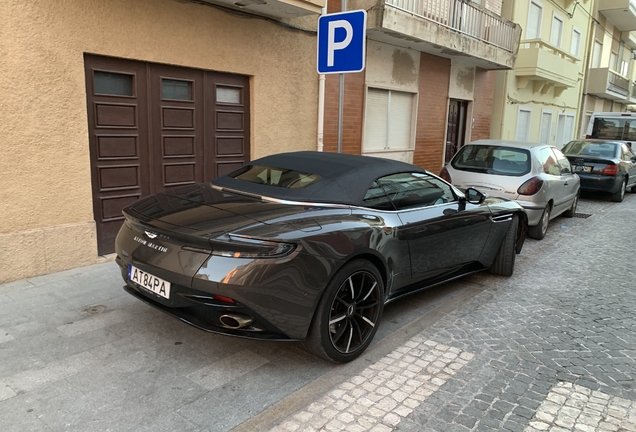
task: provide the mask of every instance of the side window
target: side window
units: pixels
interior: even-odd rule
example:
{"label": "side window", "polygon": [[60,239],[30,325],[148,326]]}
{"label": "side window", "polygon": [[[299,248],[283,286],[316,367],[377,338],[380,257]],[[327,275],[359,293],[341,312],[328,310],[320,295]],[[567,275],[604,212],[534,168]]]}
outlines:
{"label": "side window", "polygon": [[569,161],[565,155],[559,150],[555,148],[552,148],[552,150],[556,156],[557,161],[560,166],[560,173],[571,173],[572,169]]}
{"label": "side window", "polygon": [[455,201],[457,200],[450,186],[444,182],[430,175],[422,173],[401,173],[384,177],[376,181],[385,192],[397,210],[401,210],[418,208],[437,205]]}
{"label": "side window", "polygon": [[378,210],[383,210],[388,211],[395,210],[390,200],[386,194],[384,190],[377,182],[373,182],[365,195],[363,199],[363,206],[366,207]]}
{"label": "side window", "polygon": [[561,176],[561,168],[557,161],[556,157],[550,148],[546,147],[541,149],[539,155],[539,159],[545,173],[550,175]]}

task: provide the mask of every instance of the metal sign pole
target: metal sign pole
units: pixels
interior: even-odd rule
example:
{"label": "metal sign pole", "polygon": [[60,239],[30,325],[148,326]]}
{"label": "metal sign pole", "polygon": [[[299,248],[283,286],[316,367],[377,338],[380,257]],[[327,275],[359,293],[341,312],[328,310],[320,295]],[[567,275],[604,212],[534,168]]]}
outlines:
{"label": "metal sign pole", "polygon": [[[338,114],[338,133],[337,152],[342,154],[342,145],[343,123],[343,118],[344,96],[344,73],[339,73],[339,91]],[[341,0],[342,12],[346,12],[346,0]]]}

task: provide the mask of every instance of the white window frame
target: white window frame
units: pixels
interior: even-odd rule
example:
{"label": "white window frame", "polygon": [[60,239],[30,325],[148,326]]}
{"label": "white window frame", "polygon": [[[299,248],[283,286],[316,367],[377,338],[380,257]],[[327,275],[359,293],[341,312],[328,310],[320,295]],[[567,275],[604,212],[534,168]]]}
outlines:
{"label": "white window frame", "polygon": [[554,117],[554,111],[552,110],[547,110],[545,109],[541,111],[541,117],[540,124],[538,141],[541,143],[541,137],[543,129],[544,123],[543,125],[544,120],[543,118],[544,114],[550,114],[550,123],[548,131],[548,142],[542,144],[550,144],[552,140],[552,128]]}
{"label": "white window frame", "polygon": [[[575,57],[579,57],[580,51],[580,46],[582,38],[582,31],[578,28],[573,26],[571,38],[570,51]],[[574,37],[574,33],[577,33],[579,36],[578,43],[576,47],[573,47]],[[575,49],[572,48],[577,48]]]}
{"label": "white window frame", "polygon": [[[575,138],[576,134],[575,127],[575,114],[570,112],[565,113],[558,113],[557,122],[557,130],[555,142],[555,146],[560,149],[571,140]],[[572,119],[572,136],[564,139],[565,135],[565,126],[567,121],[567,117]],[[563,135],[559,136],[559,130],[558,132],[559,123],[559,119],[563,118],[564,123],[563,124],[564,129],[563,131]]]}
{"label": "white window frame", "polygon": [[[366,83],[365,87],[364,100],[364,117],[361,149],[363,154],[367,154],[387,152],[399,153],[400,152],[413,152],[415,148],[417,121],[417,117],[419,97],[419,92],[410,91],[403,88],[399,88],[387,86],[370,85]],[[387,123],[387,133],[385,139],[385,146],[381,149],[365,149],[365,136],[367,131],[368,103],[367,98],[369,89],[381,90],[389,92],[397,92],[410,94],[412,98],[412,107],[409,136],[409,148],[388,148],[390,133],[388,122]],[[387,113],[387,121],[390,117],[390,98]]]}
{"label": "white window frame", "polygon": [[528,18],[526,28],[527,29],[531,28],[530,27],[530,11],[533,3],[541,9],[541,12],[539,18],[538,31],[537,29],[538,34],[533,38],[528,37],[528,34],[526,29],[526,38],[527,39],[541,39],[542,27],[542,23],[543,17],[544,7],[542,2],[538,0],[532,0],[529,2],[528,11]]}
{"label": "white window frame", "polygon": [[617,53],[613,51],[610,54],[609,65],[609,69],[613,71],[618,72],[618,53]]}
{"label": "white window frame", "polygon": [[[518,111],[516,124],[515,131],[515,140],[520,141],[526,141],[524,142],[530,141],[530,134],[532,119],[532,111],[533,111],[531,107],[523,106],[519,106]],[[527,139],[523,140],[519,138],[519,121],[521,112],[528,112],[529,116],[528,123],[525,131]]]}
{"label": "white window frame", "polygon": [[[600,68],[601,66],[602,55],[603,49],[603,44],[596,40],[594,42],[592,54],[592,63],[591,68]],[[599,48],[597,52],[597,47]]]}
{"label": "white window frame", "polygon": [[552,44],[552,38],[555,27],[554,25],[554,21],[556,20],[560,21],[561,25],[561,31],[559,35],[558,36],[558,43],[553,45],[557,47],[558,48],[560,48],[562,43],[563,38],[563,34],[565,27],[565,21],[564,17],[560,15],[555,12],[553,12],[552,16],[550,32],[550,43]]}

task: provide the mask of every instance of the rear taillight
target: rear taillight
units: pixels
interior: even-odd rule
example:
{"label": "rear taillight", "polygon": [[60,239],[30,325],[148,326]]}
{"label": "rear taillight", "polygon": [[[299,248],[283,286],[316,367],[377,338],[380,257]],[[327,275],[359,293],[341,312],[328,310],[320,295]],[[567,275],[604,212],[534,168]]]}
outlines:
{"label": "rear taillight", "polygon": [[591,139],[591,135],[589,134],[587,134],[586,137],[586,139]]}
{"label": "rear taillight", "polygon": [[538,177],[533,177],[522,184],[518,189],[517,193],[521,195],[530,196],[535,194],[541,190],[543,184],[543,180]]}
{"label": "rear taillight", "polygon": [[288,255],[296,249],[296,245],[282,242],[264,240],[236,234],[230,234],[216,239],[212,243],[212,255],[234,258],[279,258]]}
{"label": "rear taillight", "polygon": [[614,164],[609,164],[605,166],[606,167],[602,170],[602,174],[605,175],[617,175],[618,173],[618,166]]}
{"label": "rear taillight", "polygon": [[446,167],[443,167],[440,172],[439,174],[439,178],[440,177],[449,183],[452,183],[452,180],[450,175]]}

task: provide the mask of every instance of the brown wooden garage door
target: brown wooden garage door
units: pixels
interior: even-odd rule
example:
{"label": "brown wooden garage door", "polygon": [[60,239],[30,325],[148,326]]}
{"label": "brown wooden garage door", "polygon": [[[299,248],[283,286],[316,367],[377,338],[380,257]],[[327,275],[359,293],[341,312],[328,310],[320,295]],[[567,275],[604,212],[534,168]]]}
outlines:
{"label": "brown wooden garage door", "polygon": [[114,253],[114,240],[123,220],[121,211],[123,207],[146,195],[184,185],[208,181],[240,166],[249,159],[249,78],[244,76],[90,55],[85,55],[85,64],[94,216],[96,223],[99,255]]}

